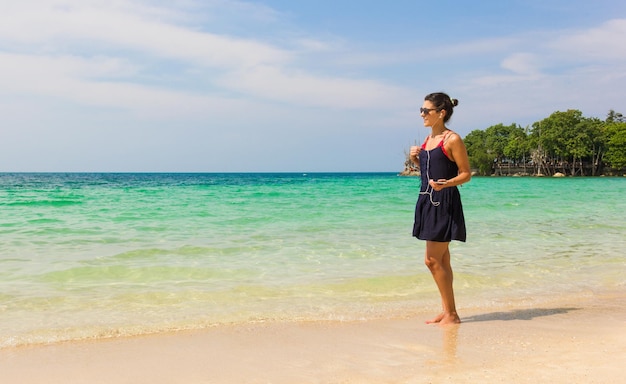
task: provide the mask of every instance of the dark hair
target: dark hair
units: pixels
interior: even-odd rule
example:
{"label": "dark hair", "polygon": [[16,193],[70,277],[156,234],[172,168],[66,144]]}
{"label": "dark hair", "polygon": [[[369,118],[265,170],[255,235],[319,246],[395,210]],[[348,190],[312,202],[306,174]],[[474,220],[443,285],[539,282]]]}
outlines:
{"label": "dark hair", "polygon": [[447,122],[453,114],[453,107],[458,106],[458,100],[450,98],[446,93],[440,92],[432,93],[426,96],[424,100],[426,101],[430,101],[438,111],[445,110],[446,112],[444,119],[444,122]]}

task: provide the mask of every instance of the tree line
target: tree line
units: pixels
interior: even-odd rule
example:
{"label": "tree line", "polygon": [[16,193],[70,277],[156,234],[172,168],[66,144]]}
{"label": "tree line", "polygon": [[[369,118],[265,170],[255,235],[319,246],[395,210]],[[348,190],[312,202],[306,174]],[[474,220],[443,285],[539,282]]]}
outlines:
{"label": "tree line", "polygon": [[498,124],[482,130],[473,130],[464,139],[468,152],[471,167],[480,175],[554,175],[558,173],[574,176],[623,175],[626,167],[626,118],[620,113],[610,110],[605,120],[584,117],[580,110],[568,110],[564,112],[556,111],[548,117],[525,128],[515,124],[508,125]]}

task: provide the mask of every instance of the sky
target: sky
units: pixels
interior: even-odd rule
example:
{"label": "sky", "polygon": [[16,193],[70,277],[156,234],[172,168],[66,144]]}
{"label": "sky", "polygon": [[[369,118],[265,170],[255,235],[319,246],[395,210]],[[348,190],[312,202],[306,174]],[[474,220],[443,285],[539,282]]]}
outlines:
{"label": "sky", "polygon": [[626,113],[626,2],[619,0],[512,0],[508,1],[330,0],[0,0],[0,172],[401,172],[409,146],[424,139],[430,130],[422,125],[419,110],[427,93],[443,91],[460,102],[447,126],[464,137],[469,132],[502,123],[527,127],[557,111],[578,109],[587,117],[605,118],[609,110]]}

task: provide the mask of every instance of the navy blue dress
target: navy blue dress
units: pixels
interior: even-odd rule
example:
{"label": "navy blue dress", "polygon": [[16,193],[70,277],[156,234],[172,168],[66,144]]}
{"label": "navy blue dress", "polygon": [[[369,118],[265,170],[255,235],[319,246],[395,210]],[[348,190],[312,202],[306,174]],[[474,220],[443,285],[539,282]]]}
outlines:
{"label": "navy blue dress", "polygon": [[466,229],[460,194],[457,187],[448,187],[436,192],[428,183],[428,179],[450,179],[458,175],[458,166],[447,157],[443,145],[447,135],[438,145],[429,151],[425,150],[426,142],[422,146],[419,156],[420,163],[421,181],[420,194],[416,204],[413,235],[419,239],[441,242],[450,242],[451,240],[466,241]]}

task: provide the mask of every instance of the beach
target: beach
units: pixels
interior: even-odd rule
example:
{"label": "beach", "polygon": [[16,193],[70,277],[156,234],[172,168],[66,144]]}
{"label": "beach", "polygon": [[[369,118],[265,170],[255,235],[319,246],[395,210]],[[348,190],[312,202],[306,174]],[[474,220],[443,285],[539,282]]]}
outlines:
{"label": "beach", "polygon": [[73,342],[0,350],[0,380],[4,383],[152,383],[452,383],[620,383],[623,379],[626,350],[626,294],[618,293],[574,301],[557,299],[540,308],[522,307],[493,311],[486,309],[462,314],[463,323],[457,326],[424,325],[427,314],[416,314],[406,317],[350,322],[266,322],[214,327],[205,330],[106,340]]}

